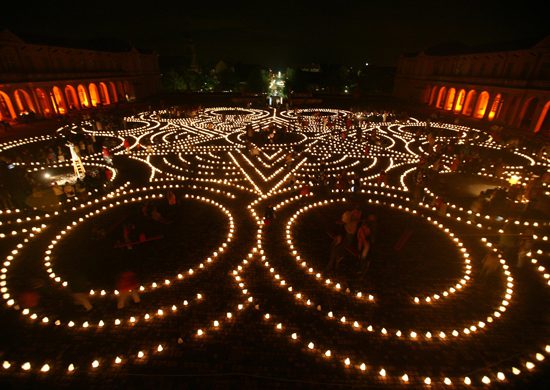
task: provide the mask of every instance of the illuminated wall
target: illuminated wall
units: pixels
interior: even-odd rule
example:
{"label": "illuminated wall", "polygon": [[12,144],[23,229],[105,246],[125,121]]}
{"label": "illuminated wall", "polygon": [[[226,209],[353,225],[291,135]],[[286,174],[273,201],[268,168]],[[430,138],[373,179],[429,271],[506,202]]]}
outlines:
{"label": "illuminated wall", "polygon": [[431,92],[428,104],[432,106],[436,95],[437,90],[437,86],[434,86],[431,91]]}
{"label": "illuminated wall", "polygon": [[125,98],[129,100],[139,99],[154,95],[158,92],[160,85],[160,76],[157,53],[142,53],[134,48],[117,52],[63,47],[46,45],[21,38],[6,30],[0,30],[0,78],[1,82],[0,105],[0,113],[2,120],[17,121],[22,114],[34,113],[41,118],[56,115],[64,115],[72,111],[116,103]]}
{"label": "illuminated wall", "polygon": [[542,110],[533,132],[537,133],[541,132],[547,135],[550,135],[550,116],[548,113],[550,109],[550,100],[546,102],[546,103]]}
{"label": "illuminated wall", "polygon": [[454,111],[456,113],[460,113],[463,107],[465,99],[466,93],[465,89],[461,89],[456,100]]}
{"label": "illuminated wall", "polygon": [[65,114],[67,111],[67,107],[63,98],[63,95],[59,87],[55,86],[52,89],[54,108],[58,114]]}
{"label": "illuminated wall", "polygon": [[445,110],[449,111],[452,109],[456,92],[455,88],[450,88],[447,94],[446,101],[444,107]]}
{"label": "illuminated wall", "polygon": [[16,117],[15,111],[11,102],[11,100],[8,95],[4,92],[0,90],[0,119],[3,120],[7,120],[12,119]]}
{"label": "illuminated wall", "polygon": [[65,88],[65,94],[66,98],[69,108],[69,110],[76,109],[80,107],[78,100],[77,94],[75,90],[71,85],[67,85]]}
{"label": "illuminated wall", "polygon": [[39,88],[35,88],[35,94],[37,99],[40,110],[45,116],[48,116],[52,114],[52,111],[50,107],[50,103],[48,97],[43,89]]}
{"label": "illuminated wall", "polygon": [[17,89],[14,93],[15,100],[19,113],[27,113],[32,112],[36,113],[36,110],[30,96],[26,91],[21,89]]}
{"label": "illuminated wall", "polygon": [[101,103],[100,97],[99,94],[97,87],[94,83],[90,83],[88,88],[91,102],[91,105],[94,107]]}
{"label": "illuminated wall", "polygon": [[106,84],[102,82],[100,82],[99,84],[99,88],[101,100],[105,106],[106,103],[106,105],[110,104],[109,92],[108,91]]}
{"label": "illuminated wall", "polygon": [[477,92],[474,90],[470,90],[468,93],[464,104],[463,115],[470,116],[472,115],[474,105],[476,97],[477,97]]}
{"label": "illuminated wall", "polygon": [[497,116],[497,112],[499,111],[502,106],[502,96],[501,94],[497,94],[494,99],[487,117],[487,119],[491,121]]}
{"label": "illuminated wall", "polygon": [[445,97],[446,87],[441,87],[439,91],[439,92],[436,104],[436,108],[442,108],[444,97]]}
{"label": "illuminated wall", "polygon": [[484,117],[490,97],[488,91],[484,91],[479,95],[473,117],[479,119]]}
{"label": "illuminated wall", "polygon": [[85,107],[89,107],[90,105],[85,87],[83,85],[79,85],[78,88],[78,95],[80,103],[81,106]]}
{"label": "illuminated wall", "polygon": [[537,42],[532,41],[523,46],[519,45],[512,50],[473,50],[469,52],[448,50],[448,54],[434,54],[429,50],[420,51],[413,55],[409,54],[401,56],[398,63],[394,83],[394,95],[399,98],[421,102],[452,116],[463,117],[467,123],[472,119],[489,122],[508,127],[539,133],[550,136],[546,128],[548,113],[547,103],[550,99],[550,90],[549,86],[550,72],[548,65],[550,60],[550,36],[546,36]]}
{"label": "illuminated wall", "polygon": [[111,90],[111,96],[114,103],[118,102],[118,96],[116,88],[114,83],[113,82],[109,82],[110,92]]}

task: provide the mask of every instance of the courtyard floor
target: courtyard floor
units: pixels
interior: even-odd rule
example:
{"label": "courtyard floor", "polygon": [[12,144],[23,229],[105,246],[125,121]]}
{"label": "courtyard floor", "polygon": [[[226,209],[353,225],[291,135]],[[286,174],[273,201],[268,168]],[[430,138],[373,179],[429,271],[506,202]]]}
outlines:
{"label": "courtyard floor", "polygon": [[[429,131],[415,117],[405,121],[367,122],[344,129],[346,110],[310,109],[283,111],[211,106],[192,118],[174,118],[163,112],[144,112],[128,118],[127,130],[94,131],[88,122],[82,127],[64,126],[51,134],[0,143],[0,154],[12,158],[26,148],[30,153],[86,135],[96,137],[96,144],[110,144],[113,166],[104,161],[100,152],[81,156],[85,169],[113,169],[115,175],[102,189],[64,205],[49,194],[26,201],[35,208],[0,210],[0,238],[2,307],[0,329],[0,382],[3,388],[153,388],[346,388],[449,387],[544,388],[550,386],[550,280],[548,186],[527,213],[525,203],[507,200],[504,206],[475,214],[469,207],[482,190],[507,186],[512,179],[525,185],[549,168],[549,156],[522,148],[506,150],[481,131],[445,123],[434,123]],[[363,221],[373,214],[377,222],[367,271],[362,273],[355,242],[342,250],[342,261],[335,271],[328,266],[334,236],[343,229],[342,213],[357,209]],[[441,154],[440,166],[418,187],[415,181],[421,162],[436,152],[427,137],[430,131],[439,145],[473,149],[481,157],[476,168],[451,169],[455,154]],[[503,233],[531,240],[524,266],[518,267],[517,252],[504,252],[491,272],[484,271],[483,258],[502,242]],[[117,308],[120,274],[130,271],[136,277],[140,301]],[[15,164],[31,172],[72,172],[71,162],[49,165],[37,159]],[[90,312],[74,302],[74,293],[80,293],[94,305]],[[271,206],[275,217],[266,225],[263,214]],[[343,177],[353,173],[354,181],[343,185]],[[167,202],[173,193],[176,204]],[[270,142],[268,134],[278,128]],[[503,168],[496,174],[497,160]]]}

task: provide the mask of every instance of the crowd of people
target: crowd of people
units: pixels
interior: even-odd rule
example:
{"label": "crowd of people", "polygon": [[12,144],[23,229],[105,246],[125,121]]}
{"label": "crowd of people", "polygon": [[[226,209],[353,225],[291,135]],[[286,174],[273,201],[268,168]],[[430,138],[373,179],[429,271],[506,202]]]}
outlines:
{"label": "crowd of people", "polygon": [[[0,208],[11,209],[30,210],[29,197],[48,189],[53,193],[61,205],[77,199],[83,201],[87,200],[88,192],[97,191],[101,193],[108,188],[113,174],[113,169],[96,167],[88,168],[84,176],[61,180],[54,174],[41,175],[46,171],[32,172],[23,165],[39,161],[46,167],[50,166],[55,167],[60,163],[71,162],[72,158],[70,150],[72,148],[78,157],[92,156],[101,150],[110,155],[109,148],[111,143],[108,139],[102,143],[93,136],[81,132],[76,134],[63,135],[58,134],[45,144],[24,146],[4,152],[0,157]],[[112,159],[108,158],[111,166]]]}

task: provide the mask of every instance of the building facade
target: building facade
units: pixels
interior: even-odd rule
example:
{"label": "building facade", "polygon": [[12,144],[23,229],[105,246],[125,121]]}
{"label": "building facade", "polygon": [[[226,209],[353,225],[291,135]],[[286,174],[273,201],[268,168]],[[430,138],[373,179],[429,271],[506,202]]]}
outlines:
{"label": "building facade", "polygon": [[102,51],[43,45],[27,43],[9,31],[2,31],[0,35],[0,120],[12,121],[24,115],[31,114],[46,117],[64,115],[73,111],[114,104],[120,102],[143,98],[157,93],[160,83],[160,79],[157,54],[144,54],[134,49],[127,51]]}
{"label": "building facade", "polygon": [[498,49],[473,52],[465,50],[458,50],[436,53],[428,51],[410,55],[402,55],[398,64],[393,95],[400,98],[422,102],[436,109],[461,117],[496,124],[547,137],[550,137],[550,36],[529,47]]}

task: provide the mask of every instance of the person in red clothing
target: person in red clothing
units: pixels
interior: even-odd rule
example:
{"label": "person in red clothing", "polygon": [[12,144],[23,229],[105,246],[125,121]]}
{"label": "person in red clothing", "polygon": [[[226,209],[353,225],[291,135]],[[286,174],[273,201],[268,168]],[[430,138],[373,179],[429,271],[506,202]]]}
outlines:
{"label": "person in red clothing", "polygon": [[133,299],[134,303],[140,303],[140,298],[138,292],[138,284],[135,273],[131,271],[126,271],[121,273],[117,281],[116,286],[119,292],[117,304],[117,308],[119,309],[123,308],[130,297]]}
{"label": "person in red clothing", "polygon": [[112,165],[113,163],[110,151],[109,150],[106,146],[103,146],[102,149],[102,153],[104,160],[108,163],[106,164]]}
{"label": "person in red clothing", "polygon": [[131,153],[130,152],[130,142],[128,138],[125,138],[123,144],[124,147],[127,154]]}
{"label": "person in red clothing", "polygon": [[310,193],[310,187],[308,183],[306,182],[304,182],[300,189],[300,196],[308,196]]}
{"label": "person in red clothing", "polygon": [[388,175],[386,171],[381,171],[377,179],[377,184],[379,185],[383,185],[381,184],[387,185],[388,177]]}

